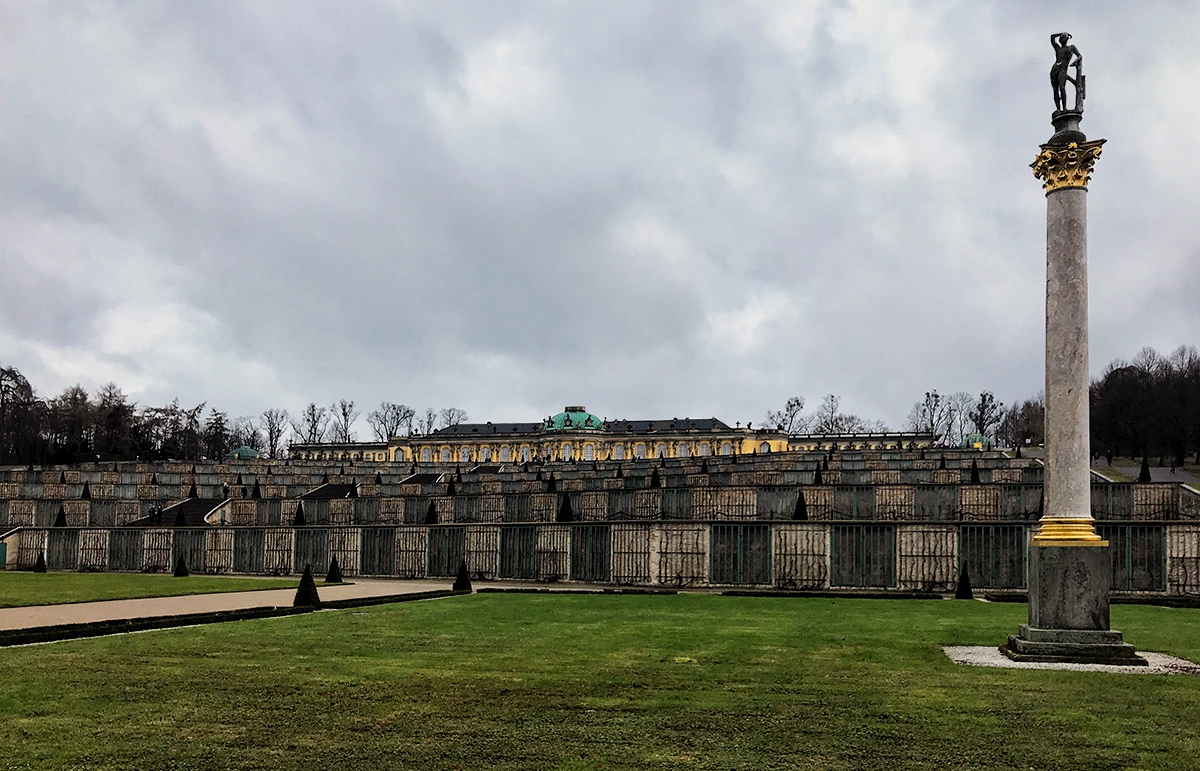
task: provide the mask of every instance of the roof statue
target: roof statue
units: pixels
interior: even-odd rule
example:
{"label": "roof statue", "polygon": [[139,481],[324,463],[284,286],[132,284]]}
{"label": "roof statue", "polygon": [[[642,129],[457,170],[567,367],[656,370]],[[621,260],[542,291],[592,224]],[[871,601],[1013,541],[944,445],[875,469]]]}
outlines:
{"label": "roof statue", "polygon": [[[1056,113],[1068,110],[1066,88],[1068,82],[1075,86],[1075,101],[1073,111],[1082,113],[1085,96],[1085,78],[1082,72],[1082,56],[1076,46],[1070,43],[1071,35],[1065,32],[1050,35],[1056,58],[1050,72],[1050,78],[1054,94]],[[1074,78],[1068,73],[1073,66]]]}

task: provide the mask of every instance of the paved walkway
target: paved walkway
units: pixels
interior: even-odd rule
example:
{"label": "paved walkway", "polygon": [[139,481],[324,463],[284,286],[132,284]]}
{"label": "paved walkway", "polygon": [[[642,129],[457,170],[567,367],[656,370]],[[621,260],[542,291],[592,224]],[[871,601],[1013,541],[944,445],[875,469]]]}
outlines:
{"label": "paved walkway", "polygon": [[[0,609],[0,630],[20,629],[115,620],[191,614],[265,607],[291,607],[296,589],[280,589],[118,600],[7,608]],[[338,585],[325,585],[318,581],[318,592],[322,600],[338,600],[424,592],[451,588],[453,579],[420,581],[365,579],[355,579],[353,583]]]}
{"label": "paved walkway", "polygon": [[[50,605],[0,608],[0,631],[128,619],[183,615],[247,609],[291,606],[296,592],[295,588],[103,601]],[[356,578],[350,584],[328,585],[316,582],[321,601],[327,601],[409,594],[451,589],[454,579],[404,580]],[[474,581],[473,589],[500,588],[552,591],[611,590],[615,587],[574,583],[542,584]]]}

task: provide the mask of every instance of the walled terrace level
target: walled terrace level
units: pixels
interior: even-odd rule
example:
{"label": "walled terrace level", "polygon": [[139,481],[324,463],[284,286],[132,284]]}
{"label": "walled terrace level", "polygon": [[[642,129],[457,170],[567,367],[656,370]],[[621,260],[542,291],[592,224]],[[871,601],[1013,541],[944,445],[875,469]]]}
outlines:
{"label": "walled terrace level", "polygon": [[[225,464],[131,463],[0,469],[0,524],[9,568],[31,567],[41,554],[53,570],[168,570],[182,556],[192,571],[291,574],[309,565],[324,571],[333,555],[347,574],[449,578],[463,561],[475,577],[656,586],[858,589],[946,591],[966,564],[977,588],[1023,589],[1027,535],[1041,513],[1041,466],[1036,460],[1011,458],[996,452],[946,450],[837,450],[720,457],[518,465],[244,460]],[[1130,593],[1200,595],[1200,492],[1185,485],[1109,483],[1094,481],[1091,506],[1102,534],[1112,542],[1114,585]]]}

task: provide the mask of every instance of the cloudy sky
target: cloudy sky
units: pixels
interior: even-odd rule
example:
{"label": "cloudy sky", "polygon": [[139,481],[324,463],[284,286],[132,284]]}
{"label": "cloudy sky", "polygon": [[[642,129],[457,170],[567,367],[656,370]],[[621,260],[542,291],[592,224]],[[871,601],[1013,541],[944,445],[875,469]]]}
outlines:
{"label": "cloudy sky", "polygon": [[1200,344],[1200,45],[1200,6],[1191,2],[698,2],[443,2],[159,2],[7,2],[0,8],[0,363],[17,366],[45,396],[77,382],[90,390],[113,380],[141,404],[207,401],[235,416],[350,398],[367,411],[384,399],[420,407],[459,405],[475,420],[533,420],[578,403],[610,418],[715,417],[756,422],[791,395],[841,394],[844,409],[899,428],[923,391],[992,390],[1007,403],[1042,388],[1045,197],[1027,166],[1051,130],[1050,32],[1071,31],[1084,55],[1089,91],[1083,130],[1108,141],[1089,192],[1092,371],[1142,348]]}

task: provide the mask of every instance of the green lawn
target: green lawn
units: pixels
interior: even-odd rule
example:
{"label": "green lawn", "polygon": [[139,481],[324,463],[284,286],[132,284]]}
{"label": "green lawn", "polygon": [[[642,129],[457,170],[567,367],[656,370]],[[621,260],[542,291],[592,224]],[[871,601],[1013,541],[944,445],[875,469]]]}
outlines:
{"label": "green lawn", "polygon": [[[6,768],[479,769],[942,769],[1179,769],[1200,767],[1200,677],[977,669],[954,666],[941,653],[939,644],[998,644],[1024,620],[1024,605],[971,602],[749,598],[709,596],[565,596],[489,594],[0,650],[0,744]],[[1200,660],[1200,611],[1115,605],[1113,623],[1140,647]]]}
{"label": "green lawn", "polygon": [[0,607],[8,607],[119,599],[168,596],[278,588],[297,587],[297,579],[274,579],[232,578],[196,575],[183,578],[164,575],[113,573],[95,573],[0,571]]}

